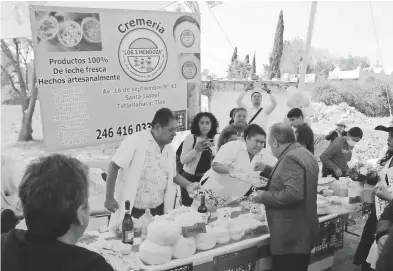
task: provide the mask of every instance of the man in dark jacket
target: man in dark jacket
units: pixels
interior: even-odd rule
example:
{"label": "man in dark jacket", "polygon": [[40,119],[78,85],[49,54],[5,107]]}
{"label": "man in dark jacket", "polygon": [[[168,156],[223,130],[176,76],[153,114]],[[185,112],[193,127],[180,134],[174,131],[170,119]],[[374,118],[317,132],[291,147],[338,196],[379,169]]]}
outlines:
{"label": "man in dark jacket", "polygon": [[88,168],[77,159],[55,154],[41,159],[29,165],[26,170],[19,189],[19,195],[23,208],[24,215],[28,231],[14,230],[1,235],[1,271],[51,271],[55,270],[70,271],[114,271],[102,256],[96,253],[75,245],[84,232],[89,222],[90,211],[88,202],[89,194],[89,179]]}
{"label": "man in dark jacket", "polygon": [[302,110],[298,108],[293,108],[288,112],[287,117],[289,120],[291,124],[291,126],[295,128],[296,130],[295,135],[296,133],[296,141],[302,145],[313,154],[314,154],[314,134],[311,128],[304,120],[304,116]]}
{"label": "man in dark jacket", "polygon": [[[270,176],[266,191],[259,191],[253,196],[253,200],[264,204],[266,208],[266,214],[271,236],[270,243],[270,248],[272,255],[272,271],[293,271],[295,265],[297,271],[307,271],[309,263],[311,250],[320,243],[319,232],[319,223],[317,215],[317,190],[319,169],[317,160],[311,153],[295,141],[295,135],[290,125],[279,123],[272,126],[269,135],[268,143],[271,147],[273,155],[277,157],[278,161]],[[257,170],[266,171],[262,167]]]}
{"label": "man in dark jacket", "polygon": [[379,250],[379,259],[377,263],[376,271],[389,271],[393,270],[393,202],[390,202],[386,207],[381,215],[380,219],[378,223],[376,235],[376,240]]}

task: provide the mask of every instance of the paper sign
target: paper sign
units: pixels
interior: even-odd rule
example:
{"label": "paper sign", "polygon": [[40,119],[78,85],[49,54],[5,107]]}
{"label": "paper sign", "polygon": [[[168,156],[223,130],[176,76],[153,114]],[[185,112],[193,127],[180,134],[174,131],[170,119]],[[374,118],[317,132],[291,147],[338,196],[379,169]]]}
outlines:
{"label": "paper sign", "polygon": [[206,233],[206,227],[205,223],[197,223],[192,226],[186,227],[182,227],[183,236],[186,237],[191,237],[196,235],[200,233]]}
{"label": "paper sign", "polygon": [[30,18],[34,48],[37,83],[43,123],[44,144],[47,151],[54,151],[122,141],[125,137],[151,128],[151,122],[156,111],[162,107],[170,108],[178,117],[178,131],[187,130],[188,111],[187,106],[187,88],[190,83],[200,86],[201,79],[200,68],[200,15],[191,13],[186,14],[174,12],[62,7],[40,6],[30,5]]}

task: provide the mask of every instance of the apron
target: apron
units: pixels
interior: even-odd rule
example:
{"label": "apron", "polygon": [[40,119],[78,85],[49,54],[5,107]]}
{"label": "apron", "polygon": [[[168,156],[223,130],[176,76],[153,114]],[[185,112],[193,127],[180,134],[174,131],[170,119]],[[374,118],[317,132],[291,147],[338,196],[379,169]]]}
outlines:
{"label": "apron", "polygon": [[[123,220],[125,213],[125,201],[130,200],[130,210],[134,209],[133,208],[139,183],[146,158],[146,150],[149,143],[147,140],[143,140],[143,142],[134,150],[134,154],[129,166],[123,169],[120,169],[116,183],[115,190],[115,198],[119,204],[119,208],[115,213],[111,215],[108,228],[113,231],[121,231],[122,220]],[[168,179],[164,200],[164,212],[174,208],[174,201],[176,194],[176,188],[173,183],[173,179],[176,172],[172,173],[170,169]],[[169,153],[170,152],[166,151],[170,162],[169,169],[176,167],[171,163],[175,163],[175,156],[169,158]]]}
{"label": "apron", "polygon": [[[392,193],[393,183],[393,167],[390,167],[393,157],[386,162],[386,163],[382,169],[380,174],[382,183],[387,186]],[[381,199],[376,196],[375,197],[375,203],[377,219],[379,220],[380,216],[385,208],[387,206],[389,202],[386,201]]]}

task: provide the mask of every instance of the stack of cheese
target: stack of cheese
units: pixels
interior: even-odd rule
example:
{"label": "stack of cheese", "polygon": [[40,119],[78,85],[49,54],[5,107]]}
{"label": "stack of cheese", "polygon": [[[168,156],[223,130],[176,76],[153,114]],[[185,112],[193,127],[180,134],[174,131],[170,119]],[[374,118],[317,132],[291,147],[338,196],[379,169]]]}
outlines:
{"label": "stack of cheese", "polygon": [[182,212],[174,217],[170,215],[159,217],[155,217],[154,221],[150,223],[147,229],[147,239],[140,244],[139,251],[139,257],[144,263],[152,265],[163,264],[167,263],[173,258],[179,259],[189,257],[195,254],[196,250],[205,250],[213,248],[216,244],[215,233],[207,226],[207,233],[198,234],[194,237],[184,237],[182,233],[182,227],[187,227],[192,226],[197,223],[203,222],[201,216],[195,212],[190,212]]}

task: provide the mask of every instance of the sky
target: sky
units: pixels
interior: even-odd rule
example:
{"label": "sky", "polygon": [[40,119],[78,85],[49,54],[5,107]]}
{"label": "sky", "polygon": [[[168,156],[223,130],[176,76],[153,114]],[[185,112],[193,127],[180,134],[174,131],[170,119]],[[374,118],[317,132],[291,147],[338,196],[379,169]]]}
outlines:
{"label": "sky", "polygon": [[[284,40],[290,40],[297,36],[306,40],[311,2],[270,2],[248,1],[225,1],[223,5],[216,6],[212,10],[228,37],[229,43],[211,13],[204,5],[200,4],[202,16],[202,68],[206,68],[220,76],[225,76],[225,72],[233,51],[231,44],[238,47],[238,53],[241,58],[250,53],[250,57],[256,51],[257,74],[262,72],[262,64],[267,63],[269,54],[272,49],[276,27],[280,10],[283,9],[284,23]],[[373,65],[379,58],[377,43],[375,38],[369,2],[318,2],[312,40],[312,47],[328,49],[333,54],[339,56],[346,56],[350,54],[357,56],[367,56]],[[385,69],[393,70],[393,2],[371,2],[382,58],[379,62],[383,64]]]}
{"label": "sky", "polygon": [[[261,74],[263,69],[262,64],[267,64],[269,54],[272,49],[279,13],[282,8],[284,17],[284,40],[290,40],[298,36],[306,40],[311,2],[285,2],[277,1],[271,2],[261,1],[231,0],[215,7],[210,11],[203,2],[199,2],[202,23],[201,40],[201,47],[202,69],[206,69],[222,77],[226,75],[226,70],[233,52],[233,46],[238,46],[238,56],[244,58],[245,54],[250,54],[251,59],[254,52],[256,53],[257,74]],[[315,21],[312,42],[313,47],[328,49],[335,56],[346,56],[350,54],[357,56],[367,56],[373,65],[380,58],[374,31],[369,1],[345,2],[335,2],[319,1]],[[393,70],[393,1],[379,2],[372,1],[372,5],[382,58],[379,62],[388,70]],[[90,1],[71,2],[57,1],[54,5],[94,7],[105,8],[121,6],[128,9],[147,9],[162,8],[172,1],[158,3],[148,2],[124,2],[119,4]],[[11,27],[4,28],[12,12],[3,8],[2,13],[2,28],[3,32],[7,29],[14,33],[20,30],[16,27]],[[229,39],[228,41],[213,16],[212,11]],[[27,25],[21,31],[26,30],[31,33],[27,16]],[[26,7],[25,15],[29,15]],[[41,4],[39,0],[34,2]],[[3,19],[8,16],[7,20]]]}

